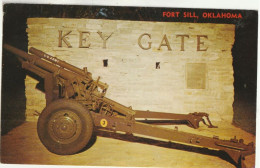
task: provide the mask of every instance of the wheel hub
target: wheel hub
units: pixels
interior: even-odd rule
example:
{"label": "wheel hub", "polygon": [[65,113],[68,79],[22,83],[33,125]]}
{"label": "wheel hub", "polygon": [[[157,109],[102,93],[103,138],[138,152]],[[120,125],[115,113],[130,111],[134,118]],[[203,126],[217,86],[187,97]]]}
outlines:
{"label": "wheel hub", "polygon": [[72,111],[68,110],[64,110],[56,112],[52,115],[48,123],[48,130],[51,137],[54,141],[65,144],[72,142],[78,137],[81,131],[81,127],[82,125],[80,119],[78,115]]}

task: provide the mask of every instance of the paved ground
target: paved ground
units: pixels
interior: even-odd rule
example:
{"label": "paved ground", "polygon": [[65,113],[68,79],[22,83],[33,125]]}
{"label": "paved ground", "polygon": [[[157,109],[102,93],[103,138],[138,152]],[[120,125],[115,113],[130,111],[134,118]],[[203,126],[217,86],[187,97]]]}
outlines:
{"label": "paved ground", "polygon": [[[160,142],[143,138],[135,138],[127,136],[118,136],[99,133],[94,145],[87,150],[77,154],[68,156],[61,156],[51,153],[41,144],[36,131],[36,123],[32,122],[27,122],[15,128],[1,138],[1,163],[28,164],[62,165],[77,165],[100,166],[120,166],[124,167],[128,166],[139,167],[163,167],[186,168],[196,168],[200,167],[207,168],[234,168],[235,166],[228,161],[230,160],[223,160],[218,152],[211,151],[204,149],[174,144],[170,144],[165,142]],[[216,129],[209,129],[204,126],[202,126],[197,130],[182,126],[178,129],[208,136],[219,135],[221,139],[230,139],[233,135],[237,135],[237,138],[243,138],[246,144],[247,143],[255,140],[255,136],[231,125],[223,123],[216,123],[220,127]],[[246,156],[246,164],[249,168],[254,167],[255,155]],[[114,138],[110,138],[111,135]]]}

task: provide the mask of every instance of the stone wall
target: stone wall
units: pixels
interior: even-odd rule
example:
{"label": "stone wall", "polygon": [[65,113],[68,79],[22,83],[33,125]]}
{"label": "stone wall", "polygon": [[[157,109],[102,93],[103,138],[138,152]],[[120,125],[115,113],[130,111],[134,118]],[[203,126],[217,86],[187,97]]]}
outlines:
{"label": "stone wall", "polygon": [[[28,27],[27,29],[29,41],[28,47],[32,46],[69,63],[81,68],[86,67],[93,75],[94,80],[101,75],[101,81],[110,85],[106,96],[126,106],[132,106],[133,109],[157,111],[173,113],[207,112],[213,120],[225,120],[231,123],[233,116],[233,110],[232,106],[234,98],[232,55],[231,51],[234,40],[235,26],[228,24],[179,23],[167,22],[127,21],[118,20],[86,19],[31,18],[27,20]],[[43,93],[35,89],[37,81],[30,77],[26,76],[27,120],[36,120],[35,112],[41,112],[45,105],[45,99]]]}

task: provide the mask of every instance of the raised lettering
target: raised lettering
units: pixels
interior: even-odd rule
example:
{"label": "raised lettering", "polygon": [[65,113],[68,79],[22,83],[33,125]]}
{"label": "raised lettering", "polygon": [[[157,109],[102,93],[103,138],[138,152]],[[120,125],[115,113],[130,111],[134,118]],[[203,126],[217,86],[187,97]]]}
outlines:
{"label": "raised lettering", "polygon": [[147,50],[151,48],[152,42],[148,42],[148,47],[144,47],[141,42],[141,41],[143,37],[144,36],[148,36],[149,38],[150,39],[151,39],[151,35],[147,33],[145,33],[141,35],[140,36],[138,39],[138,44],[142,49]]}
{"label": "raised lettering", "polygon": [[189,35],[176,35],[176,38],[181,37],[181,50],[179,51],[184,51],[184,37],[190,38],[189,37]]}
{"label": "raised lettering", "polygon": [[103,36],[102,32],[98,31],[97,33],[98,33],[103,41],[103,47],[105,50],[106,46],[106,41],[110,38],[113,33],[112,33],[108,36],[105,38],[105,36]]}
{"label": "raised lettering", "polygon": [[67,41],[66,36],[70,34],[72,31],[67,32],[66,34],[62,35],[62,30],[58,30],[59,32],[59,38],[58,42],[59,40],[58,47],[62,47],[62,41],[64,41],[68,48],[71,48],[72,47],[68,40]]}
{"label": "raised lettering", "polygon": [[204,42],[201,42],[201,37],[208,39],[208,36],[206,35],[197,35],[197,51],[207,51],[208,47],[203,49],[201,49],[201,45],[205,46],[204,45]]}
{"label": "raised lettering", "polygon": [[[173,50],[171,48],[168,40],[166,34],[164,34],[164,36],[158,48],[159,51],[161,48],[161,46],[167,46],[168,50],[169,51]],[[165,43],[162,42],[166,41],[165,42]]]}
{"label": "raised lettering", "polygon": [[[83,41],[86,42],[87,40],[88,37],[89,39],[90,32],[86,31],[79,31],[80,35],[79,33],[80,37],[79,35],[79,48],[89,48],[91,44],[89,42],[87,45],[83,46]],[[86,34],[86,37],[84,38],[83,39],[83,34]]]}

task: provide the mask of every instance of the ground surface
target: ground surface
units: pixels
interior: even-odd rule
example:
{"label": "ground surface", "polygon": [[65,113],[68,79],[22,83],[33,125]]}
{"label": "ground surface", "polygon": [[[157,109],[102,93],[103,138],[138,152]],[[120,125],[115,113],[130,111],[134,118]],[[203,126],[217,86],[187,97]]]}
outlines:
{"label": "ground surface", "polygon": [[[27,122],[15,128],[1,138],[1,163],[28,164],[63,165],[76,165],[99,166],[120,166],[124,167],[128,166],[139,167],[164,167],[187,168],[195,168],[199,167],[210,168],[233,168],[235,167],[228,159],[224,160],[222,156],[217,152],[211,151],[205,149],[183,146],[184,145],[171,144],[164,142],[160,142],[143,138],[135,138],[127,136],[119,136],[101,133],[97,133],[99,134],[93,146],[86,150],[77,154],[68,156],[61,156],[51,153],[43,146],[38,138],[36,128],[36,122]],[[255,136],[231,125],[223,123],[217,123],[218,128],[209,129],[203,126],[196,130],[183,126],[179,127],[179,130],[186,131],[208,136],[219,135],[221,139],[229,139],[236,134],[238,138],[243,138],[247,144],[252,141],[255,142]],[[255,159],[254,160],[255,155],[246,156],[246,164],[248,168],[254,167]]]}

